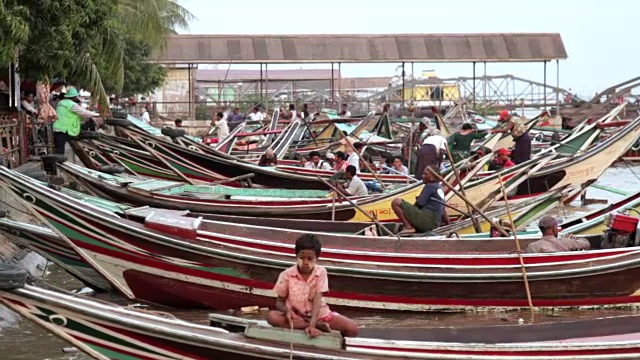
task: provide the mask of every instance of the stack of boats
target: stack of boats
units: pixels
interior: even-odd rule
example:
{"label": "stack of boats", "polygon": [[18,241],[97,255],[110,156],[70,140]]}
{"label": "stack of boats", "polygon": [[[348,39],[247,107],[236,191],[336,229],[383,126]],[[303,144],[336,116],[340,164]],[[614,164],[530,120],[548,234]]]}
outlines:
{"label": "stack of boats", "polygon": [[[640,134],[640,119],[619,121],[624,103],[600,119],[587,119],[572,132],[559,136],[536,126],[543,117],[531,119],[526,125],[543,144],[529,161],[497,172],[482,170],[492,155],[473,156],[443,170],[447,210],[456,221],[429,234],[397,235],[403,229],[390,205],[398,197],[413,203],[423,184],[410,176],[362,173],[363,180],[383,182],[382,192],[356,197],[337,196],[327,182],[334,172],[296,167],[293,157],[315,151],[349,151],[354,140],[363,142],[372,153],[392,154],[401,150],[397,135],[408,127],[394,123],[386,113],[346,119],[325,117],[282,122],[276,112],[268,124],[246,122],[218,142],[212,142],[208,131],[203,138],[189,137],[180,129],[155,129],[128,115],[106,120],[117,135],[88,131],[70,144],[82,166],[55,155],[42,157],[47,176],[40,179],[0,166],[0,183],[8,209],[21,208],[39,223],[18,222],[5,210],[0,218],[0,232],[7,238],[38,253],[97,291],[117,292],[129,300],[175,308],[219,310],[275,306],[274,284],[279,274],[295,262],[294,243],[301,234],[316,233],[323,246],[320,264],[327,268],[330,290],[324,298],[331,307],[346,313],[354,310],[385,316],[397,312],[424,312],[533,309],[543,311],[634,306],[640,303],[640,233],[633,213],[640,214],[640,191],[602,208],[561,223],[562,233],[587,238],[592,250],[546,254],[523,254],[515,250],[541,238],[540,232],[528,226],[551,209],[576,199],[634,145]],[[357,338],[344,337],[334,332],[310,340],[302,331],[273,328],[261,320],[212,313],[207,326],[27,284],[25,271],[0,267],[0,302],[98,359],[399,359],[640,358],[640,326],[636,315],[553,323],[482,327],[362,328]],[[511,145],[510,135],[490,134],[480,145],[494,150]],[[278,156],[277,166],[258,166],[257,159],[268,148]],[[621,246],[603,246],[613,236]],[[622,220],[637,227],[619,227]],[[443,130],[447,119],[438,119]],[[503,236],[492,236],[498,227]],[[65,187],[71,182],[81,190]]]}

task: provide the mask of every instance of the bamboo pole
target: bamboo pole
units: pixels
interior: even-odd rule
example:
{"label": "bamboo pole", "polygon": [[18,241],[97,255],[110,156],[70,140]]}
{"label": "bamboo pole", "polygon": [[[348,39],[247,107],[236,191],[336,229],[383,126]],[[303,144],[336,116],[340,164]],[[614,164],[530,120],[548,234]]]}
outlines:
{"label": "bamboo pole", "polygon": [[[398,236],[392,232],[381,224],[376,218],[367,212],[363,209],[357,204],[347,197],[341,196],[346,200],[353,206],[363,213],[367,217],[375,223],[379,227],[386,232],[389,236],[394,237]],[[326,180],[318,176],[316,176],[317,179],[323,182],[332,189],[332,190],[336,192],[336,195],[341,195],[340,191]]]}
{"label": "bamboo pole", "polygon": [[[455,177],[458,182],[460,189],[461,193],[466,196],[464,189],[464,187],[457,168],[456,169],[455,163],[447,143],[447,145],[445,148],[448,157]],[[469,204],[465,202],[465,203],[476,233],[481,233],[482,231],[480,225],[477,220],[477,218],[473,216],[473,212]]]}
{"label": "bamboo pole", "polygon": [[335,213],[336,199],[338,195],[337,193],[336,195],[332,197],[332,219],[331,217],[332,222],[335,221]]}
{"label": "bamboo pole", "polygon": [[195,185],[195,182],[187,177],[179,171],[154,150],[136,137],[129,134],[128,130],[125,130],[129,138],[133,140],[157,159],[170,169],[177,175],[182,178],[186,182],[192,185]]}
{"label": "bamboo pole", "polygon": [[519,241],[511,213],[508,201],[508,197],[502,180],[502,176],[499,176],[499,181],[505,202],[505,206],[507,211],[507,214],[515,242],[519,260],[523,276],[528,303],[530,308],[531,316],[530,322],[532,323],[534,322],[535,314],[529,284],[524,262]]}
{"label": "bamboo pole", "polygon": [[475,211],[494,227],[499,230],[501,234],[506,237],[510,237],[510,235],[505,231],[503,227],[496,223],[480,210],[477,206],[467,199],[467,197],[463,195],[457,190],[448,182],[440,175],[433,170],[433,169],[429,167],[429,171],[440,181],[464,201],[471,206],[471,208]]}

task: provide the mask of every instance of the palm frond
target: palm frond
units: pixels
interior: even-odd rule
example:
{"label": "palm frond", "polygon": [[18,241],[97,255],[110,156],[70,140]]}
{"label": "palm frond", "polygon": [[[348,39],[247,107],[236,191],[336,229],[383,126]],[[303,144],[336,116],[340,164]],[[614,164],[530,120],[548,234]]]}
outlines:
{"label": "palm frond", "polygon": [[164,50],[166,43],[166,36],[172,34],[176,33],[176,29],[188,29],[189,22],[195,19],[195,16],[174,0],[119,0],[118,6],[121,22],[126,29],[132,34],[136,35],[140,40],[144,41],[153,48]]}
{"label": "palm frond", "polygon": [[87,91],[91,93],[93,98],[97,104],[99,104],[101,109],[108,109],[109,107],[108,96],[105,90],[100,72],[91,55],[88,51],[80,57],[80,61],[76,62],[75,76],[79,83],[83,84]]}

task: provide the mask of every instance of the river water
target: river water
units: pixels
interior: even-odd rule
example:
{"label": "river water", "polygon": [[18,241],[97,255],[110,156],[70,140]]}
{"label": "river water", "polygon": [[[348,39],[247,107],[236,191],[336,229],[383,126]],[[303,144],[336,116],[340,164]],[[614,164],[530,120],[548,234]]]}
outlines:
{"label": "river water", "polygon": [[[0,354],[0,359],[7,360],[88,360],[89,356],[76,352],[63,352],[62,348],[70,348],[71,345],[59,339],[33,323],[22,319],[16,314],[0,306]],[[515,324],[521,319],[528,320],[528,312],[510,312],[504,313],[454,314],[396,314],[389,316],[376,316],[354,313],[347,314],[356,319],[361,326],[374,326],[378,327],[391,326],[415,327],[422,326],[462,326],[486,324]],[[631,165],[620,164],[607,170],[597,183],[630,193],[640,190],[640,165]],[[536,314],[536,322],[564,321],[577,319],[626,314],[632,310],[596,310],[582,313],[564,312],[553,314]],[[52,285],[70,290],[78,288],[82,285],[55,265],[48,265],[46,281]],[[553,210],[552,214],[560,218],[569,218],[605,205],[597,204],[582,206],[578,200],[571,205]],[[625,196],[590,187],[587,192],[587,197],[615,201]],[[179,318],[206,323],[206,312],[176,313]]]}

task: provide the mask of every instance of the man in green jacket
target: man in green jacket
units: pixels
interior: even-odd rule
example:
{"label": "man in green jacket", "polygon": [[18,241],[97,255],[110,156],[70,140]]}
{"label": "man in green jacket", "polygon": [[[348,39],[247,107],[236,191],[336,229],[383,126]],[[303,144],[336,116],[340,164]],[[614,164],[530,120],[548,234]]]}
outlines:
{"label": "man in green jacket", "polygon": [[68,88],[63,100],[59,101],[56,110],[58,118],[53,124],[55,153],[64,155],[67,141],[72,140],[79,135],[81,128],[82,117],[97,117],[101,116],[97,113],[86,110],[79,105],[81,103],[79,92],[73,87]]}

